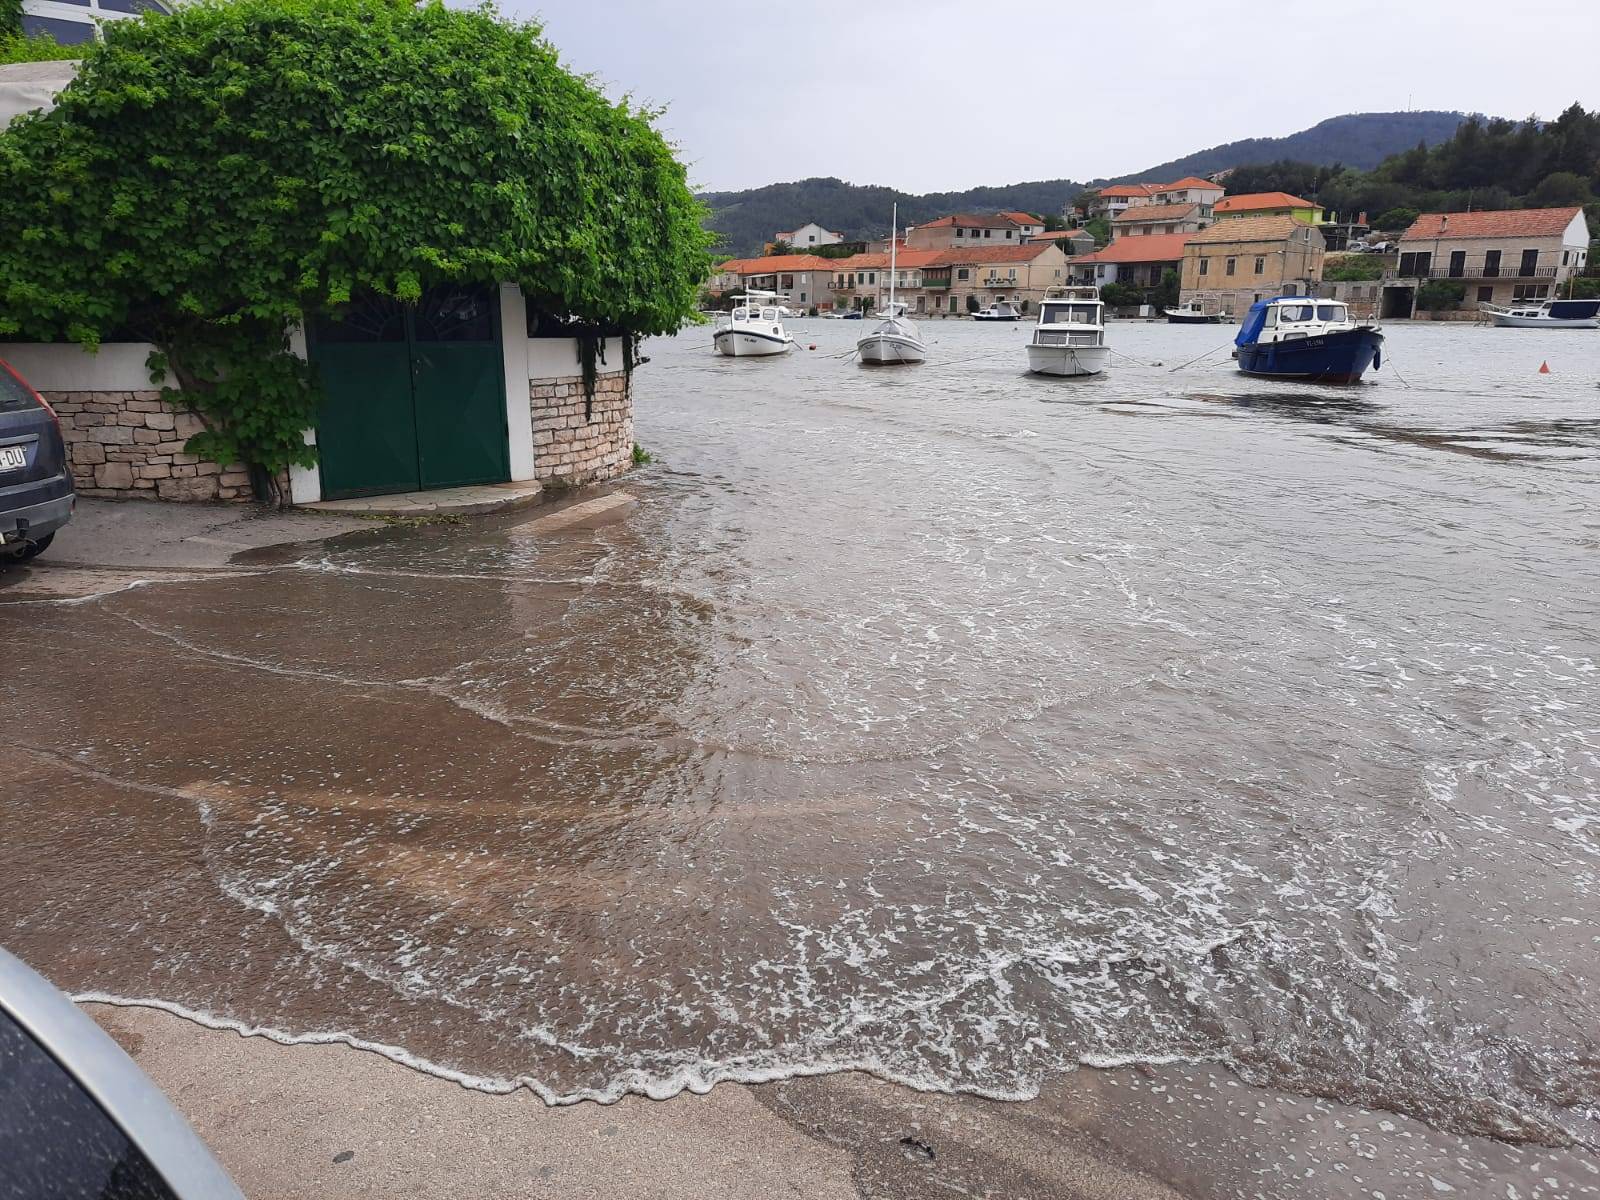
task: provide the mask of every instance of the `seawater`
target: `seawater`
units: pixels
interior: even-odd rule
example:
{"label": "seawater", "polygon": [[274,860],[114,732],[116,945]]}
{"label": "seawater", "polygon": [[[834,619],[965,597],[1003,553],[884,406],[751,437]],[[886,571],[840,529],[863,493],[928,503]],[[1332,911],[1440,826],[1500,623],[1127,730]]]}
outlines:
{"label": "seawater", "polygon": [[703,330],[651,342],[636,378],[638,437],[656,460],[620,483],[638,502],[622,519],[540,536],[520,516],[461,527],[390,531],[284,554],[244,578],[151,583],[68,605],[0,604],[12,665],[0,685],[6,727],[26,730],[4,806],[5,942],[83,996],[150,1002],[226,1027],[362,1045],[491,1091],[529,1085],[553,1103],[859,1068],[922,1088],[1022,1099],[1078,1064],[1220,1062],[1253,1083],[1407,1113],[1448,1131],[1600,1146],[1600,785],[1600,334],[1421,325],[1391,327],[1384,368],[1352,389],[1246,380],[1226,358],[1227,328],[1115,324],[1113,370],[1094,380],[1024,375],[1026,327],[929,321],[927,365],[869,370],[846,358],[855,324],[797,321],[801,351],[779,361],[717,359]]}

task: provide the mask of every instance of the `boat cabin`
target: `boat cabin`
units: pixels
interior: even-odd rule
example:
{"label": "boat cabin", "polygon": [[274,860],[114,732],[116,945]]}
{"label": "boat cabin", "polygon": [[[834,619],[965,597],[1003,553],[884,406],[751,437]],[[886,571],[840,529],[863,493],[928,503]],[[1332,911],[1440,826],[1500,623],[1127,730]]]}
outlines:
{"label": "boat cabin", "polygon": [[1099,298],[1097,287],[1051,287],[1041,302],[1034,342],[1039,345],[1099,345],[1104,335],[1104,303]]}
{"label": "boat cabin", "polygon": [[1255,342],[1285,341],[1352,329],[1354,325],[1350,317],[1348,305],[1342,302],[1303,297],[1281,297],[1253,304],[1235,340],[1240,345]]}

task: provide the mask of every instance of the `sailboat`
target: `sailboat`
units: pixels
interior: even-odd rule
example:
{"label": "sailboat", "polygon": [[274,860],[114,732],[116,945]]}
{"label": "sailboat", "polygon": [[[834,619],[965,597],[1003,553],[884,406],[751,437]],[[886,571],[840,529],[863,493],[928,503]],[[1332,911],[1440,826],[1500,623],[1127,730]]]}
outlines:
{"label": "sailboat", "polygon": [[889,295],[887,314],[871,332],[858,339],[857,352],[863,364],[881,365],[920,363],[926,360],[926,349],[916,324],[906,316],[906,306],[895,302],[898,230],[897,203],[893,210],[890,244]]}

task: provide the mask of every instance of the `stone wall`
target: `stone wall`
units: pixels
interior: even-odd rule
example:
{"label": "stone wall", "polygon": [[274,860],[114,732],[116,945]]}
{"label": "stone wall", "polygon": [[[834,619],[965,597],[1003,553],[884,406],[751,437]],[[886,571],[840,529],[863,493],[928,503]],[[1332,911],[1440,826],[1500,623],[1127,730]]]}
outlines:
{"label": "stone wall", "polygon": [[536,478],[578,484],[610,479],[622,474],[632,465],[633,431],[631,384],[624,371],[602,372],[597,377],[592,403],[586,399],[581,375],[530,381],[530,406],[532,420]]}
{"label": "stone wall", "polygon": [[80,495],[127,499],[134,498],[181,501],[252,500],[248,471],[240,465],[225,467],[184,452],[187,439],[202,428],[199,419],[188,413],[177,412],[161,401],[159,391],[46,391],[41,393],[59,415],[75,486]]}

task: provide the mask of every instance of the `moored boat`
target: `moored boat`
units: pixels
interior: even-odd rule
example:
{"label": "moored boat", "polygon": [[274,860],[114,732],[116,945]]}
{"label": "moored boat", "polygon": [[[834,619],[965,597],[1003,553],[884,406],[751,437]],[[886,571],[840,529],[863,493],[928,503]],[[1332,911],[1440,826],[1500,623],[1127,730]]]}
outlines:
{"label": "moored boat", "polygon": [[977,321],[1014,322],[1020,318],[1020,312],[1010,303],[1003,300],[972,313],[971,318]]}
{"label": "moored boat", "polygon": [[1283,296],[1256,302],[1251,307],[1235,339],[1235,357],[1242,373],[1269,377],[1338,384],[1358,382],[1369,367],[1380,370],[1383,335],[1375,324],[1359,324],[1350,318],[1347,304],[1309,297]]}
{"label": "moored boat", "polygon": [[1174,308],[1164,308],[1163,313],[1168,323],[1177,324],[1220,324],[1224,316],[1220,310],[1207,311],[1199,298],[1192,299]]}
{"label": "moored boat", "polygon": [[1480,303],[1479,309],[1491,317],[1493,324],[1499,327],[1589,329],[1600,328],[1600,299],[1578,300],[1562,300],[1556,299],[1504,306],[1494,305],[1486,302]]}
{"label": "moored boat", "polygon": [[1027,348],[1029,372],[1064,377],[1096,375],[1106,370],[1110,351],[1105,342],[1104,306],[1096,286],[1048,288],[1040,305],[1038,320]]}
{"label": "moored boat", "polygon": [[871,332],[857,340],[857,352],[863,364],[888,365],[922,363],[926,357],[926,348],[916,324],[908,318],[906,306],[895,301],[898,230],[897,204],[893,211],[891,231],[888,304],[883,317]]}
{"label": "moored boat", "polygon": [[793,348],[794,338],[783,327],[776,293],[748,291],[740,304],[728,314],[719,314],[713,333],[713,346],[718,353],[731,357],[764,357],[784,354]]}

